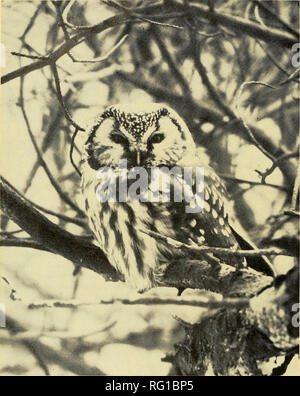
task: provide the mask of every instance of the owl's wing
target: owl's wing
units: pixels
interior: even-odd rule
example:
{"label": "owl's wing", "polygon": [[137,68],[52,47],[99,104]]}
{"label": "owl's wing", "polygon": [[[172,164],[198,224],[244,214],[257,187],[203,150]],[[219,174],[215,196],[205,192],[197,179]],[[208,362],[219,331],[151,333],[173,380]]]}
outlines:
{"label": "owl's wing", "polygon": [[[182,214],[181,221],[181,225],[178,229],[177,238],[186,242],[190,239],[199,245],[205,245],[215,247],[250,250],[255,249],[255,245],[251,243],[245,235],[237,229],[236,225],[231,223],[231,218],[229,214],[228,196],[225,186],[221,180],[211,168],[205,166],[204,191],[204,209],[199,213],[188,213]],[[246,259],[235,256],[227,256],[223,254],[217,257],[223,261],[239,268],[247,266],[271,276],[274,276],[274,270],[268,260],[264,258],[250,258]]]}

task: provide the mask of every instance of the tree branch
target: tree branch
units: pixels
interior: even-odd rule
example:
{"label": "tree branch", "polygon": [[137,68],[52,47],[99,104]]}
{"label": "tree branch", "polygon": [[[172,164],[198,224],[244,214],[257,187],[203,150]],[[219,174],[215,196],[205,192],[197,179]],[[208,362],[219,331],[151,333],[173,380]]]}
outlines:
{"label": "tree branch", "polygon": [[39,60],[26,66],[20,68],[8,74],[1,77],[1,85],[8,83],[8,82],[37,70],[41,69],[54,63],[58,60],[63,56],[69,53],[70,50],[78,45],[88,37],[93,34],[98,34],[112,27],[118,26],[118,25],[129,22],[127,17],[123,14],[119,14],[108,19],[100,23],[100,24],[85,31],[78,33],[71,37],[69,41],[65,42],[57,49],[45,58]]}
{"label": "tree branch", "polygon": [[109,263],[103,252],[97,247],[82,238],[73,235],[54,224],[33,208],[13,190],[5,179],[1,176],[0,181],[0,192],[1,198],[0,203],[0,207],[3,212],[32,237],[34,241],[41,245],[45,249],[50,251],[72,261],[76,265],[89,269],[99,274],[103,275],[106,279],[115,281],[121,279],[116,271]]}
{"label": "tree branch", "polygon": [[[75,374],[81,376],[101,376],[106,375],[96,367],[92,367],[86,364],[82,359],[78,357],[74,360],[74,355],[66,350],[62,351],[58,351],[46,345],[42,342],[38,340],[34,339],[26,342],[27,344],[26,346],[34,349],[45,362],[50,362],[55,364],[59,364],[63,368],[70,371]],[[11,335],[11,339],[14,340],[14,336],[26,331],[24,327],[18,322],[14,319],[7,317],[7,328]],[[23,340],[19,341],[24,344]],[[18,339],[16,336],[16,342]]]}
{"label": "tree branch", "polygon": [[[202,103],[198,104],[189,96],[184,97],[164,88],[158,87],[153,83],[149,83],[139,76],[118,70],[115,74],[118,78],[135,86],[145,91],[159,101],[167,103],[185,117],[192,132],[196,127],[198,131],[198,126],[188,122],[196,117],[203,122],[206,121],[212,123],[221,130],[221,133],[226,133],[227,130],[242,137],[248,142],[253,143],[253,140],[251,140],[247,129],[243,124],[242,120],[236,119],[231,119],[229,123],[224,121],[224,116],[221,112],[210,107]],[[248,126],[252,128],[252,133],[261,146],[272,155],[280,157],[287,154],[283,147],[279,147],[273,142],[271,138],[267,136],[263,130],[251,125]],[[294,184],[295,178],[295,166],[289,161],[281,161],[278,166],[284,175],[287,188],[291,188]]]}
{"label": "tree branch", "polygon": [[[30,243],[35,248],[39,248],[59,255],[71,261],[76,265],[93,271],[103,276],[108,280],[113,281],[123,280],[122,276],[110,265],[105,255],[100,248],[90,243],[84,238],[75,236],[55,225],[32,207],[28,202],[18,195],[5,179],[0,177],[0,192],[1,196],[0,207],[3,212],[20,227],[32,237],[34,242],[30,241],[22,242],[26,248]],[[221,263],[217,270],[209,262],[193,260],[195,261],[171,263],[160,282],[160,286],[176,287],[180,289],[184,288],[203,289],[214,291],[228,297],[239,297],[241,293],[253,296],[272,284],[273,279],[250,269],[244,269],[238,272],[234,267]],[[1,244],[8,245],[9,241],[7,240]]]}
{"label": "tree branch", "polygon": [[268,14],[271,18],[276,20],[290,33],[294,36],[297,41],[299,38],[299,31],[296,30],[292,27],[279,16],[279,15],[263,2],[260,0],[253,0],[255,4],[257,4],[259,8],[260,8]]}
{"label": "tree branch", "polygon": [[262,40],[266,42],[273,43],[277,44],[289,49],[297,42],[297,40],[294,35],[283,31],[279,29],[263,27],[257,23],[248,20],[244,18],[238,16],[234,16],[222,13],[218,13],[217,11],[212,11],[208,8],[200,4],[195,4],[193,1],[190,5],[191,10],[196,15],[206,19],[213,23],[222,25],[239,33],[244,33],[254,38]]}
{"label": "tree branch", "polygon": [[20,95],[19,99],[20,103],[19,103],[24,119],[30,139],[36,152],[38,159],[39,163],[44,170],[51,184],[62,200],[70,206],[79,216],[84,217],[84,214],[77,206],[60,187],[54,178],[48,166],[44,160],[43,156],[39,148],[29,122],[29,118],[25,109],[24,92],[24,83],[25,77],[22,75],[20,85]]}
{"label": "tree branch", "polygon": [[170,245],[181,249],[185,249],[194,253],[201,255],[205,253],[221,254],[238,257],[251,257],[274,256],[290,256],[294,257],[294,255],[289,252],[278,249],[269,249],[247,250],[234,250],[226,248],[215,247],[207,246],[199,246],[194,243],[190,245],[181,242],[173,239],[169,237],[163,236],[158,233],[151,231],[146,232],[142,230],[140,231],[155,238],[161,240]]}
{"label": "tree branch", "polygon": [[180,297],[176,298],[152,297],[143,297],[132,299],[119,299],[103,300],[96,302],[61,301],[51,301],[31,303],[28,305],[28,309],[32,310],[41,309],[48,309],[59,308],[64,309],[66,308],[71,309],[76,309],[80,307],[86,307],[104,305],[123,304],[121,305],[134,306],[140,305],[147,306],[163,306],[167,305],[180,306],[199,307],[211,309],[229,308],[245,308],[250,306],[250,300],[246,298],[225,298],[218,299],[212,296],[205,297],[207,298],[199,297],[188,298]]}
{"label": "tree branch", "polygon": [[[159,17],[163,18],[165,13],[169,11],[174,12],[174,8],[183,12],[182,17],[185,18],[184,7],[181,3],[175,2],[175,6],[170,7],[160,6],[145,7],[139,10],[138,19],[136,20],[124,13],[118,14],[103,21],[96,25],[89,27],[78,27],[79,32],[72,36],[69,40],[65,42],[45,59],[44,58],[14,71],[5,75],[0,80],[2,85],[22,76],[50,65],[54,63],[63,56],[68,54],[72,49],[91,35],[100,33],[110,28],[131,22],[138,23],[144,22],[141,19],[149,17],[153,19],[155,17],[150,13],[154,11],[163,12]],[[284,32],[279,29],[269,28],[263,27],[258,24],[237,16],[233,16],[219,13],[199,4],[192,3],[190,6],[195,15],[206,19],[213,23],[220,24],[239,33],[242,32],[252,37],[268,42],[272,42],[290,49],[297,40],[292,34]],[[152,22],[148,18],[148,22]]]}
{"label": "tree branch", "polygon": [[16,247],[27,248],[44,251],[50,252],[50,250],[44,247],[30,238],[14,238],[10,237],[6,238],[4,237],[0,237],[0,246],[3,247]]}

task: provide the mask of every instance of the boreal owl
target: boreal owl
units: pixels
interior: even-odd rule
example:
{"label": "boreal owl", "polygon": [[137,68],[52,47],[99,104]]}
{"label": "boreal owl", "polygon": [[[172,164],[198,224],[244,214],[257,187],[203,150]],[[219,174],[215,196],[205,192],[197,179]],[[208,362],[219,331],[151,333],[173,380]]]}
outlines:
{"label": "boreal owl", "polygon": [[[143,106],[133,105],[113,105],[98,116],[89,129],[82,162],[82,188],[86,211],[91,228],[100,247],[105,253],[111,264],[124,275],[126,281],[141,292],[151,288],[159,283],[167,266],[180,260],[184,261],[194,257],[185,250],[179,249],[154,236],[153,232],[166,236],[187,244],[193,243],[210,246],[235,249],[239,247],[248,249],[253,247],[233,229],[229,219],[226,189],[217,174],[209,167],[203,165],[192,136],[186,124],[178,114],[167,106],[160,104],[148,104]],[[97,193],[102,177],[106,175],[106,181],[120,182],[120,166],[126,159],[127,175],[130,170],[141,166],[150,177],[151,169],[170,169],[176,167],[183,170],[204,167],[203,210],[190,213],[186,208],[186,202],[176,202],[172,199],[156,201],[146,200],[100,200]],[[218,259],[238,268],[245,266],[246,262],[244,258],[222,255]],[[251,260],[253,266],[271,275],[274,273],[266,260]],[[160,184],[160,195],[164,192]],[[197,186],[192,186],[193,191]]]}

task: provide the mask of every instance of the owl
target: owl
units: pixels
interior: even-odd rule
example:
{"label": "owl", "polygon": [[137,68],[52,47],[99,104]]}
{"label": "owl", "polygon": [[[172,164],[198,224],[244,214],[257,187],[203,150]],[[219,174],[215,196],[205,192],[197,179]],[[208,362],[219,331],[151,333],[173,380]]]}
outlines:
{"label": "owl", "polygon": [[[209,246],[236,249],[240,247],[247,249],[254,247],[232,228],[229,218],[227,193],[222,181],[210,167],[204,166],[191,134],[185,122],[174,110],[162,104],[149,104],[142,106],[134,105],[113,105],[98,116],[89,129],[82,160],[82,189],[85,207],[90,226],[99,245],[106,255],[110,263],[124,276],[125,280],[140,292],[146,291],[159,284],[167,266],[180,260],[192,259],[193,255],[154,237],[152,232],[189,244],[193,242],[201,246]],[[98,191],[101,177],[106,174],[108,180],[115,171],[114,181],[121,181],[120,163],[126,160],[127,172],[141,166],[149,177],[153,168],[160,169],[193,169],[201,167],[204,169],[203,200],[202,211],[186,211],[186,202],[139,200],[99,200]],[[244,258],[223,255],[219,259],[237,268],[247,265]],[[272,275],[270,264],[263,260],[260,264],[257,260],[251,265]],[[161,186],[160,194],[165,193]]]}

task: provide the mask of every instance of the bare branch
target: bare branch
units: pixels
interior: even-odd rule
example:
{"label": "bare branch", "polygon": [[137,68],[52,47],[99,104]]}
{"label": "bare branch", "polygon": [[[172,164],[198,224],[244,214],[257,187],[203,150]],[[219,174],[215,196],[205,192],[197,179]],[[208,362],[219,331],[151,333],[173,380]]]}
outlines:
{"label": "bare branch", "polygon": [[163,60],[168,64],[170,71],[173,75],[176,80],[177,80],[181,87],[183,95],[190,95],[190,87],[182,73],[180,71],[169,52],[167,47],[161,38],[161,34],[159,30],[154,26],[153,26],[151,31],[161,53]]}
{"label": "bare branch", "polygon": [[29,122],[29,118],[28,117],[25,109],[24,92],[24,76],[22,76],[20,86],[20,100],[19,98],[21,110],[24,118],[28,133],[37,155],[40,164],[44,170],[51,184],[54,188],[63,201],[68,204],[71,208],[77,212],[79,216],[84,217],[84,213],[78,208],[62,190],[55,180],[46,163],[43,158],[42,154],[37,144]]}
{"label": "bare branch", "polygon": [[297,207],[297,202],[299,194],[300,178],[300,167],[298,162],[297,173],[296,178],[293,191],[292,201],[291,206],[292,210],[296,211]]}
{"label": "bare branch", "polygon": [[294,217],[300,218],[300,212],[299,212],[292,210],[286,210],[284,213],[284,214]]}
{"label": "bare branch", "polygon": [[257,171],[261,177],[262,179],[262,184],[265,185],[266,185],[266,178],[272,174],[280,165],[283,162],[293,158],[299,158],[299,150],[296,151],[291,153],[287,153],[274,160],[273,165],[268,169],[264,172]]}
{"label": "bare branch", "polygon": [[295,257],[289,252],[277,249],[269,249],[247,250],[236,250],[225,248],[206,246],[199,246],[194,243],[189,245],[173,239],[152,231],[148,231],[140,230],[140,231],[157,239],[161,240],[166,243],[174,247],[181,249],[185,249],[191,251],[200,255],[204,253],[222,254],[235,257],[251,257],[274,256],[290,256]]}
{"label": "bare branch", "polygon": [[129,35],[126,34],[107,52],[108,53],[104,55],[97,58],[91,59],[78,59],[73,57],[73,62],[76,63],[87,63],[94,64],[103,62],[109,59],[109,57],[113,54],[119,49],[121,48],[121,47],[125,42],[129,36]]}
{"label": "bare branch", "polygon": [[62,94],[60,80],[56,64],[54,63],[50,65],[52,66],[51,67],[53,74],[55,82],[57,94],[58,99],[64,112],[65,116],[65,117],[71,124],[73,126],[77,129],[81,131],[85,131],[85,129],[79,126],[72,118],[68,109],[67,109],[63,99],[63,95]]}
{"label": "bare branch", "polygon": [[263,2],[260,0],[253,0],[255,4],[257,4],[258,7],[268,13],[272,20],[275,20],[279,22],[287,31],[293,35],[297,41],[299,38],[300,32],[296,30],[292,27],[285,21],[279,15]]}
{"label": "bare branch", "polygon": [[[112,27],[118,26],[129,22],[136,23],[140,23],[143,18],[149,19],[146,22],[152,22],[153,17],[153,12],[162,11],[160,18],[172,18],[175,16],[166,14],[169,10],[168,7],[153,6],[140,9],[138,15],[139,19],[135,20],[130,17],[123,12],[105,20],[96,25],[87,27],[74,27],[79,32],[71,37],[68,41],[64,43],[56,50],[49,55],[47,59],[39,59],[38,61],[2,76],[1,80],[1,84],[3,84],[49,65],[55,62],[60,58],[70,52],[70,50],[79,44],[89,36],[93,34],[98,34]],[[191,8],[195,15],[205,18],[214,23],[218,23],[235,31],[242,32],[255,38],[268,42],[275,42],[287,48],[291,48],[296,41],[293,35],[283,32],[278,29],[267,29],[257,24],[240,17],[217,13],[216,11],[212,11],[208,8],[201,5],[192,3]],[[185,17],[185,10],[181,3],[176,2],[176,9],[183,11],[182,17]],[[65,20],[66,27],[68,25]],[[68,6],[65,11],[68,11]]]}
{"label": "bare branch", "polygon": [[284,85],[292,81],[300,82],[300,80],[298,79],[295,80],[296,76],[299,75],[300,71],[300,67],[298,68],[290,75],[289,74],[289,78],[280,83],[279,85]]}
{"label": "bare branch", "polygon": [[288,192],[288,188],[279,185],[267,183],[263,184],[260,182],[256,182],[248,180],[241,179],[233,176],[223,174],[219,174],[219,176],[225,180],[226,180],[234,182],[241,184],[247,184],[251,186],[257,186],[274,188],[283,191]]}
{"label": "bare branch", "polygon": [[8,186],[15,191],[15,193],[19,195],[22,199],[27,201],[27,203],[31,205],[37,209],[45,213],[55,217],[65,222],[74,224],[85,229],[87,229],[87,223],[85,220],[67,216],[60,213],[55,212],[41,206],[35,203],[26,197],[22,194],[13,186],[8,182],[6,183],[10,185]]}
{"label": "bare branch", "polygon": [[80,44],[84,40],[88,37],[93,34],[98,34],[112,27],[120,25],[128,22],[128,18],[123,15],[117,15],[107,19],[95,27],[90,28],[87,32],[80,32],[71,37],[70,40],[64,43],[57,49],[53,52],[45,59],[41,59],[29,65],[20,68],[8,74],[1,77],[1,84],[4,84],[15,79],[28,74],[32,72],[43,68],[49,66],[55,62],[63,56],[69,53],[70,50]]}
{"label": "bare branch", "polygon": [[[237,118],[233,119],[229,122],[225,122],[223,113],[217,110],[215,110],[203,103],[200,104],[196,102],[190,97],[182,97],[182,95],[178,95],[173,91],[157,86],[153,83],[149,83],[139,76],[138,77],[134,74],[128,73],[119,70],[114,74],[120,79],[130,83],[139,88],[144,90],[158,101],[169,103],[173,107],[181,114],[184,115],[187,121],[193,117],[190,116],[196,117],[200,120],[206,120],[212,123],[222,130],[222,134],[227,132],[234,133],[244,138],[251,143],[253,143],[251,136],[241,120]],[[283,147],[279,147],[265,134],[263,130],[253,126],[251,131],[255,138],[265,150],[275,155],[283,156],[286,153]],[[284,161],[279,164],[279,167],[285,178],[286,186],[290,186],[294,184],[295,176],[295,166],[288,161]],[[192,130],[196,128],[196,126],[190,123],[189,126]]]}
{"label": "bare branch", "polygon": [[51,301],[30,303],[27,308],[31,310],[42,309],[64,308],[73,309],[84,307],[119,304],[133,306],[139,305],[152,306],[163,306],[167,305],[182,306],[199,307],[211,309],[234,308],[239,309],[249,307],[250,300],[246,298],[217,298],[209,295],[207,298],[196,297],[190,298],[178,297],[177,299],[160,297],[143,297],[132,299],[119,299],[103,300],[96,302],[61,301]]}
{"label": "bare branch", "polygon": [[248,134],[250,139],[255,146],[268,158],[274,163],[275,163],[276,159],[273,155],[268,152],[258,141],[244,119],[244,118],[241,113],[241,107],[240,109],[241,101],[241,97],[245,88],[248,86],[253,85],[260,85],[268,87],[272,89],[276,89],[276,88],[272,86],[262,82],[256,81],[250,81],[242,84],[239,91],[237,99],[237,109],[240,120],[242,121],[245,128]]}
{"label": "bare branch", "polygon": [[[76,265],[93,271],[103,276],[108,280],[115,281],[123,280],[123,278],[109,263],[105,255],[99,247],[93,245],[84,238],[75,236],[55,225],[43,216],[33,208],[21,197],[12,189],[5,179],[1,177],[0,182],[0,192],[1,196],[0,207],[3,212],[33,238],[34,241],[45,249],[62,256],[71,261]],[[194,260],[186,262],[171,263],[160,282],[160,286],[167,286],[176,287],[180,289],[185,288],[204,289],[214,291],[228,297],[239,297],[241,292],[247,297],[255,295],[260,291],[271,285],[273,281],[272,277],[265,276],[250,269],[244,269],[238,272],[234,267],[221,263],[218,269],[214,268],[211,264],[205,261]]]}
{"label": "bare branch", "polygon": [[1,196],[0,207],[2,211],[32,237],[34,241],[53,253],[60,255],[71,261],[78,266],[90,269],[110,280],[119,280],[120,278],[115,269],[109,263],[103,252],[97,247],[88,242],[83,238],[77,237],[55,225],[29,205],[25,200],[14,191],[3,177],[0,178],[0,190]]}
{"label": "bare branch", "polygon": [[294,45],[297,40],[293,34],[287,33],[279,29],[271,28],[267,28],[263,27],[257,23],[248,20],[238,16],[234,16],[222,13],[218,13],[215,9],[213,12],[206,7],[201,4],[196,4],[193,0],[190,5],[190,6],[195,15],[208,19],[210,22],[217,23],[239,33],[244,33],[254,38],[262,40],[266,42],[276,42],[277,44],[289,49]]}
{"label": "bare branch", "polygon": [[[293,81],[299,83],[300,83],[300,81],[297,79],[292,75],[284,68],[281,66],[277,60],[269,50],[263,46],[261,42],[258,39],[257,41],[258,45],[260,46],[270,60],[281,72],[289,77],[288,81]],[[278,85],[283,85],[285,84],[287,80],[285,80],[282,84],[282,82]]]}
{"label": "bare branch", "polygon": [[[50,362],[56,364],[59,362],[59,365],[63,368],[77,375],[82,376],[102,376],[105,374],[98,369],[99,368],[89,366],[80,358],[74,359],[74,355],[66,350],[62,351],[58,351],[46,345],[42,342],[33,338],[32,340],[28,341],[31,347],[38,351],[40,357],[42,357],[44,362]],[[7,316],[7,328],[11,335],[16,335],[19,333],[23,333],[26,331],[22,325],[15,320]],[[21,338],[20,342],[23,344],[24,342]],[[18,339],[16,336],[16,342]]]}
{"label": "bare branch", "polygon": [[73,157],[74,148],[75,144],[75,140],[77,135],[79,131],[79,128],[75,128],[75,131],[72,136],[70,150],[70,159],[71,163],[73,166],[75,170],[79,176],[80,177],[82,177],[82,174],[75,163]]}
{"label": "bare branch", "polygon": [[217,106],[219,108],[231,119],[235,119],[236,117],[234,113],[221,97],[219,93],[210,81],[208,77],[207,72],[200,59],[200,53],[201,45],[196,38],[194,32],[190,30],[190,35],[193,49],[192,52],[194,60],[194,64],[196,69],[200,76],[204,86],[206,87],[209,94]]}

